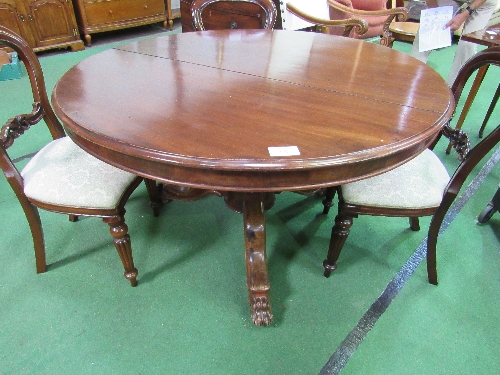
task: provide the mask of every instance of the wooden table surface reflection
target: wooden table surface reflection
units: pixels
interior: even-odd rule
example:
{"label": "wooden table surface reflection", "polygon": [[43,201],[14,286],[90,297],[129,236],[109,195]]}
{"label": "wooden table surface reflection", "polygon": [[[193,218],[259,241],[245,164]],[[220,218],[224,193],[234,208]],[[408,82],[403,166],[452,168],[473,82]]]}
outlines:
{"label": "wooden table surface reflection", "polygon": [[[378,174],[393,168],[420,153],[449,119],[454,109],[453,98],[444,80],[433,70],[412,57],[391,49],[363,41],[314,33],[288,31],[234,30],[176,34],[136,42],[99,53],[84,60],[68,71],[55,86],[52,98],[56,112],[65,124],[68,133],[77,144],[100,159],[131,172],[175,186],[219,192],[229,207],[243,214],[248,288],[253,322],[258,325],[268,325],[272,318],[266,257],[265,230],[265,210],[272,208],[275,192],[316,189],[339,184]],[[322,275],[319,263],[318,278]]]}

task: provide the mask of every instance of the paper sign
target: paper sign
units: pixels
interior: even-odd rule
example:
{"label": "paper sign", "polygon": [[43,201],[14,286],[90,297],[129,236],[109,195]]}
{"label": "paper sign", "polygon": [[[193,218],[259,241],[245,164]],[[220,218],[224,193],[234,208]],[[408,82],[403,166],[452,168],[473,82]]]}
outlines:
{"label": "paper sign", "polygon": [[269,155],[272,156],[296,156],[300,155],[300,152],[297,146],[287,146],[283,147],[268,147]]}
{"label": "paper sign", "polygon": [[419,51],[422,52],[445,47],[451,46],[451,32],[449,27],[445,29],[444,27],[453,17],[453,6],[444,6],[435,8],[425,9],[421,10],[419,37]]}

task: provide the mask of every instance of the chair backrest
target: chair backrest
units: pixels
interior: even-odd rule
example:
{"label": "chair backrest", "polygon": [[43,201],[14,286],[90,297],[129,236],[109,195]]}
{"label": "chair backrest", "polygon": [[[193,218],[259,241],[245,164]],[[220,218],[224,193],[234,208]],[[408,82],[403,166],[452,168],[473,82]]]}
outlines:
{"label": "chair backrest", "polygon": [[330,28],[340,26],[344,28],[342,35],[346,37],[350,35],[352,31],[357,35],[361,35],[365,34],[368,30],[368,24],[365,20],[358,18],[353,18],[337,19],[335,20],[319,18],[311,15],[303,11],[293,4],[293,3],[289,2],[286,5],[287,10],[294,15],[310,23],[323,27],[322,31],[325,33],[329,33]]}
{"label": "chair backrest", "polygon": [[191,4],[191,12],[193,20],[193,25],[196,31],[201,31],[205,30],[205,28],[202,19],[202,14],[205,8],[211,4],[219,2],[229,3],[228,2],[250,3],[255,4],[259,6],[263,9],[265,16],[262,28],[267,29],[273,29],[277,16],[277,12],[275,4],[272,0],[194,0]]}
{"label": "chair backrest", "polygon": [[[454,198],[458,193],[469,174],[474,168],[491,150],[497,146],[500,141],[500,123],[489,135],[484,138],[465,155],[461,163],[453,175],[447,188],[445,194],[443,201]],[[495,65],[500,67],[500,47],[492,47],[484,50],[478,53],[466,62],[459,72],[451,88],[456,102],[457,102],[467,81],[471,75],[484,65]]]}
{"label": "chair backrest", "polygon": [[5,125],[1,128],[0,135],[0,165],[7,179],[11,185],[17,196],[24,195],[23,188],[22,177],[9,156],[7,150],[14,142],[18,138],[26,132],[31,126],[36,124],[43,119],[48,127],[53,138],[56,139],[65,136],[63,128],[52,108],[47,95],[43,73],[38,58],[26,42],[18,35],[5,27],[0,25],[0,44],[8,47],[14,50],[24,64],[28,73],[31,86],[34,103],[32,112],[28,114],[22,114],[8,120]]}
{"label": "chair backrest", "polygon": [[368,22],[369,28],[368,32],[361,37],[366,38],[370,38],[376,36],[381,36],[380,44],[385,46],[392,47],[394,39],[389,29],[392,22],[397,19],[400,22],[408,20],[408,9],[401,7],[386,9],[386,1],[380,0],[327,0],[330,10],[330,19],[340,19],[352,17],[360,18],[364,19]]}

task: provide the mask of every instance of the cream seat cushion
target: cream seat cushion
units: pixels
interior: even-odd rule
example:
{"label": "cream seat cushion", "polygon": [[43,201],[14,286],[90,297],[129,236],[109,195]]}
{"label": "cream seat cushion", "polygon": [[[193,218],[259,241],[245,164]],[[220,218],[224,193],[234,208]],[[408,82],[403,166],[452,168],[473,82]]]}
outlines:
{"label": "cream seat cushion", "polygon": [[376,207],[399,208],[425,208],[436,207],[440,205],[446,187],[450,179],[448,172],[437,156],[427,148],[423,153],[406,163],[386,173],[342,186],[342,194],[345,202],[352,204]]}
{"label": "cream seat cushion", "polygon": [[24,180],[24,192],[27,197],[39,201],[50,204],[73,207],[87,208],[112,209],[116,207],[125,190],[136,177],[134,174],[121,170],[102,161],[89,154],[76,145],[68,136],[53,141],[40,150],[27,164],[21,173]]}

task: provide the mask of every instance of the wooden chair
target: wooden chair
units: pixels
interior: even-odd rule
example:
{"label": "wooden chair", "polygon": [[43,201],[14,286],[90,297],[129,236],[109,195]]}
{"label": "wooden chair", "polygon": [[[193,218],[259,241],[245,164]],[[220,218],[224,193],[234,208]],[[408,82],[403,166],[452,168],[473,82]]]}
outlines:
{"label": "wooden chair", "polygon": [[297,6],[290,2],[289,1],[286,5],[287,10],[291,13],[300,18],[321,28],[321,32],[330,34],[330,28],[335,27],[343,27],[344,29],[342,35],[346,37],[353,34],[357,35],[361,35],[365,34],[368,30],[368,24],[365,20],[358,18],[349,18],[338,20],[334,20],[319,18],[309,14],[298,8]]}
{"label": "wooden chair", "polygon": [[[206,30],[202,20],[202,16],[206,7],[212,4],[220,2],[226,3],[231,2],[250,3],[255,4],[261,7],[265,15],[262,21],[262,29],[273,29],[277,15],[276,7],[272,0],[194,0],[191,4],[191,11],[195,30],[200,31]],[[237,25],[230,24],[232,25],[219,25],[217,29],[228,29],[237,28]]]}
{"label": "wooden chair", "polygon": [[[500,125],[472,149],[468,152],[468,137],[460,130],[445,126],[440,133],[450,139],[461,157],[461,162],[451,179],[442,163],[432,150],[428,149],[410,161],[386,173],[336,188],[339,198],[338,211],[332,231],[327,259],[323,263],[326,277],[337,268],[337,260],[350,231],[353,219],[359,215],[390,216],[410,217],[412,229],[418,229],[418,221],[413,220],[420,216],[433,215],[428,234],[427,251],[427,266],[429,283],[437,284],[436,258],[436,244],[441,223],[468,175],[487,153],[500,142]],[[452,87],[452,91],[457,103],[468,77],[483,66],[494,65],[500,66],[500,46],[479,52],[463,66]]]}
{"label": "wooden chair", "polygon": [[[125,270],[124,276],[129,280],[132,286],[138,285],[136,279],[138,272],[134,265],[127,225],[124,221],[125,210],[124,205],[131,194],[143,179],[132,174],[116,168],[101,161],[79,148],[65,133],[49,102],[46,91],[42,70],[36,55],[22,38],[5,27],[0,26],[0,44],[12,48],[24,63],[28,73],[34,101],[32,113],[19,115],[11,119],[1,128],[0,139],[0,167],[21,204],[29,224],[34,244],[37,273],[46,272],[45,247],[42,226],[37,207],[49,211],[68,214],[71,221],[75,221],[79,215],[100,217],[109,225],[111,234]],[[53,140],[47,144],[19,172],[8,152],[11,146],[27,131],[41,120],[47,125]],[[154,181],[145,180],[154,213],[157,217],[160,203],[158,190]]]}
{"label": "wooden chair", "polygon": [[[330,7],[330,19],[334,20],[337,19],[354,18],[353,17],[365,19],[368,24],[368,31],[361,38],[369,38],[381,35],[380,44],[391,47],[394,41],[394,38],[389,28],[392,22],[396,19],[400,22],[408,20],[408,10],[402,7],[386,9],[387,0],[327,0]],[[352,37],[359,37],[353,34]]]}

